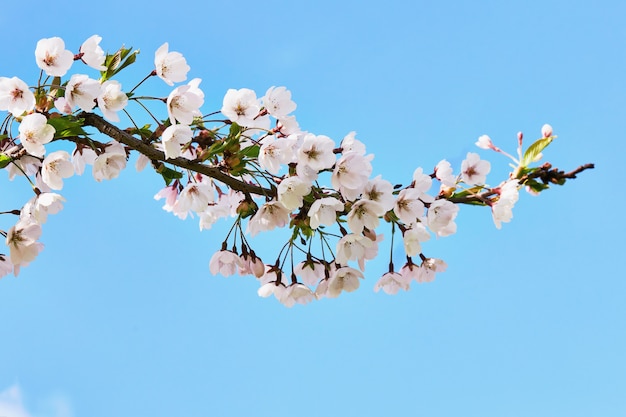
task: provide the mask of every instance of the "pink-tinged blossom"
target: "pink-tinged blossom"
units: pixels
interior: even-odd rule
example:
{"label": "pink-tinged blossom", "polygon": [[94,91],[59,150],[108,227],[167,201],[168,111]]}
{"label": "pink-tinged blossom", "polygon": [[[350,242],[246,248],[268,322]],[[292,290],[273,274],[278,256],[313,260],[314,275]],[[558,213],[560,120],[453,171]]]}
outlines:
{"label": "pink-tinged blossom", "polygon": [[175,203],[178,196],[178,188],[176,183],[171,186],[167,186],[160,190],[154,197],[155,200],[165,199],[165,203],[162,208],[168,212],[172,212]]}
{"label": "pink-tinged blossom", "polygon": [[178,123],[186,125],[191,125],[193,121],[194,117],[201,117],[200,108],[204,102],[204,93],[199,87],[201,80],[200,78],[195,78],[185,85],[180,86],[174,89],[169,95],[166,102],[170,121],[173,124]]}
{"label": "pink-tinged blossom", "polygon": [[107,120],[114,122],[119,122],[120,120],[119,116],[117,113],[125,108],[128,102],[128,97],[121,89],[121,85],[118,81],[112,80],[108,80],[101,85],[101,92],[97,99],[98,106]]}
{"label": "pink-tinged blossom", "polygon": [[188,215],[190,210],[198,214],[204,212],[207,208],[209,204],[215,200],[215,187],[210,181],[203,181],[201,182],[189,182],[180,193],[172,211],[175,215],[184,220]]}
{"label": "pink-tinged blossom", "polygon": [[303,283],[310,286],[316,286],[325,276],[325,265],[319,262],[314,261],[303,261],[296,265],[293,271],[296,275],[296,276],[301,277]]}
{"label": "pink-tinged blossom", "polygon": [[30,154],[37,157],[42,157],[45,153],[45,149],[44,145],[48,143],[53,139],[55,132],[54,127],[48,124],[45,116],[39,113],[33,113],[24,117],[18,128],[20,141],[25,150]]}
{"label": "pink-tinged blossom", "polygon": [[399,273],[406,279],[410,281],[413,280],[417,280],[419,275],[419,271],[420,267],[412,262],[410,259],[401,269]]}
{"label": "pink-tinged blossom", "polygon": [[326,294],[325,295],[330,298],[335,298],[339,296],[342,291],[349,292],[355,291],[359,287],[360,283],[359,279],[363,278],[362,272],[356,269],[346,266],[338,269],[332,273],[328,281]]}
{"label": "pink-tinged blossom", "polygon": [[173,159],[181,156],[181,146],[191,141],[193,134],[191,127],[187,125],[181,125],[177,124],[175,125],[171,125],[164,130],[162,136],[162,143],[166,159]]}
{"label": "pink-tinged blossom", "polygon": [[79,50],[81,56],[81,60],[88,66],[100,71],[106,71],[107,67],[103,65],[105,61],[106,57],[104,51],[99,45],[102,39],[99,35],[93,35],[86,40],[81,46]]}
{"label": "pink-tinged blossom", "polygon": [[363,199],[373,201],[379,204],[385,213],[393,208],[395,204],[395,198],[393,194],[393,186],[389,181],[385,180],[380,175],[375,178],[368,181],[368,182],[363,190],[362,197]]}
{"label": "pink-tinged blossom", "polygon": [[65,151],[61,150],[53,152],[46,156],[42,164],[42,169],[41,173],[43,182],[53,190],[61,190],[63,187],[63,178],[70,178],[74,173],[74,169],[72,164],[70,161],[70,155]]}
{"label": "pink-tinged blossom", "polygon": [[150,158],[143,154],[139,154],[135,163],[135,168],[137,172],[139,172],[143,171],[150,161]]}
{"label": "pink-tinged blossom", "polygon": [[313,202],[308,212],[308,215],[310,219],[310,228],[316,229],[321,225],[329,226],[335,223],[337,216],[337,212],[344,210],[344,203],[333,197],[324,197]]}
{"label": "pink-tinged blossom", "polygon": [[417,219],[421,219],[424,215],[424,211],[425,207],[423,202],[419,199],[422,197],[422,193],[418,190],[414,188],[408,188],[400,191],[396,200],[394,208],[394,212],[402,222],[408,225],[416,222]]}
{"label": "pink-tinged blossom", "polygon": [[416,281],[419,283],[426,283],[434,281],[436,273],[443,272],[447,269],[447,264],[443,260],[439,259],[431,258],[427,258],[422,264],[417,271]]}
{"label": "pink-tinged blossom", "polygon": [[541,129],[542,135],[544,138],[551,137],[553,133],[553,130],[552,126],[548,124],[544,124]]}
{"label": "pink-tinged blossom", "polygon": [[450,163],[446,160],[442,160],[436,165],[435,170],[435,174],[437,179],[444,185],[448,187],[454,187],[456,184],[456,177],[453,173],[452,167]]}
{"label": "pink-tinged blossom", "polygon": [[172,86],[177,82],[185,81],[190,68],[187,64],[186,60],[182,54],[178,52],[168,52],[168,43],[166,42],[157,49],[154,60],[156,71],[156,75],[169,85]]}
{"label": "pink-tinged blossom", "polygon": [[20,212],[20,219],[29,219],[39,224],[46,223],[48,214],[57,214],[63,207],[63,202],[65,202],[65,198],[58,194],[49,192],[44,192],[31,198],[22,208]]}
{"label": "pink-tinged blossom", "polygon": [[491,139],[488,135],[481,135],[478,139],[476,143],[475,143],[479,148],[487,150],[488,149],[492,149],[495,147],[494,146]]}
{"label": "pink-tinged blossom", "polygon": [[439,199],[432,203],[428,209],[427,219],[428,227],[439,237],[444,237],[455,233],[457,228],[456,224],[454,220],[458,214],[459,206],[445,199]]}
{"label": "pink-tinged blossom", "polygon": [[355,200],[362,192],[367,183],[372,171],[371,159],[373,158],[373,155],[366,156],[355,152],[349,152],[342,155],[336,163],[331,178],[331,183],[336,190],[339,190],[344,198],[350,201]]}
{"label": "pink-tinged blossom", "polygon": [[74,171],[76,175],[83,175],[84,171],[86,165],[93,165],[97,156],[96,152],[92,148],[84,147],[77,147],[72,154],[72,163],[74,167]]}
{"label": "pink-tinged blossom", "polygon": [[247,127],[255,126],[255,119],[259,113],[261,106],[254,90],[243,88],[238,90],[233,89],[229,89],[225,95],[223,100],[223,104],[221,111],[230,121],[236,123],[240,126]]}
{"label": "pink-tinged blossom", "polygon": [[353,204],[347,216],[347,222],[350,229],[353,233],[361,233],[365,227],[366,228],[373,231],[379,224],[379,217],[383,215],[385,211],[381,205],[371,200],[360,200]]}
{"label": "pink-tinged blossom", "polygon": [[284,207],[291,211],[303,206],[303,198],[311,192],[311,184],[302,180],[297,176],[291,176],[281,181],[277,188],[278,200],[282,203]]}
{"label": "pink-tinged blossom", "polygon": [[416,255],[421,252],[421,243],[426,241],[430,239],[430,234],[422,222],[412,224],[410,229],[408,229],[404,232],[403,239],[404,246],[406,254],[411,257]]}
{"label": "pink-tinged blossom", "polygon": [[296,303],[301,304],[306,304],[312,301],[316,298],[315,294],[306,286],[300,283],[295,283],[286,287],[282,295],[279,299],[280,302],[287,307],[292,308]]}
{"label": "pink-tinged blossom", "polygon": [[19,117],[25,112],[31,111],[35,105],[35,96],[29,89],[27,83],[16,77],[8,78],[4,77],[0,77],[0,111],[8,111],[15,117]]}
{"label": "pink-tinged blossom", "polygon": [[322,135],[315,135],[310,133],[305,135],[299,148],[297,154],[297,160],[298,166],[302,165],[308,167],[317,172],[330,168],[335,164],[336,158],[333,152],[335,145],[333,141],[329,137]]}
{"label": "pink-tinged blossom", "polygon": [[469,152],[466,157],[461,166],[461,177],[463,182],[469,185],[481,185],[485,184],[487,175],[490,171],[490,162],[485,160],[481,160],[479,155],[475,153]]}
{"label": "pink-tinged blossom", "polygon": [[54,101],[54,105],[56,109],[62,113],[67,114],[69,114],[73,112],[73,108],[69,104],[65,97],[60,97],[55,100]]}
{"label": "pink-tinged blossom", "polygon": [[265,274],[266,266],[260,258],[253,254],[241,255],[242,266],[239,269],[239,274],[243,276],[248,275],[253,275],[257,278],[261,278]]}
{"label": "pink-tinged blossom", "polygon": [[36,258],[36,257],[43,248],[43,245],[37,241],[41,234],[41,228],[40,224],[36,223],[31,219],[21,219],[7,232],[6,243],[10,251],[10,260],[16,269],[20,266],[25,266]]}
{"label": "pink-tinged blossom", "polygon": [[97,98],[101,92],[101,84],[96,80],[90,78],[86,75],[82,74],[73,74],[66,87],[65,94],[65,98],[67,106],[72,109],[77,105],[82,111],[90,112],[95,107]]}
{"label": "pink-tinged blossom", "polygon": [[254,236],[260,232],[272,230],[277,227],[283,227],[290,221],[290,210],[286,209],[279,201],[273,200],[262,205],[254,216],[250,220],[247,227],[247,232]]}
{"label": "pink-tinged blossom", "polygon": [[70,51],[65,49],[65,43],[60,37],[54,37],[53,38],[41,39],[37,44],[35,52],[36,61],[39,68],[43,70],[47,75],[55,77],[60,77],[64,76],[72,65],[74,58],[74,54]]}
{"label": "pink-tinged blossom", "polygon": [[378,292],[382,289],[386,294],[393,295],[397,294],[400,289],[408,291],[410,286],[410,280],[407,279],[399,273],[395,272],[387,272],[381,277],[374,287],[375,292]]}
{"label": "pink-tinged blossom", "polygon": [[519,185],[517,178],[506,182],[499,187],[500,198],[491,206],[493,220],[495,225],[499,230],[501,227],[501,223],[504,222],[509,223],[513,216],[512,210],[519,197],[519,193],[518,189]]}
{"label": "pink-tinged blossom", "polygon": [[283,118],[296,109],[296,103],[291,100],[291,92],[284,87],[270,87],[262,99],[263,106],[268,112],[271,115],[277,119]]}
{"label": "pink-tinged blossom", "polygon": [[10,260],[6,255],[0,254],[0,278],[1,278],[13,272],[13,265]]}
{"label": "pink-tinged blossom", "polygon": [[210,261],[209,267],[212,274],[215,275],[219,274],[225,277],[233,275],[237,272],[239,268],[243,266],[242,262],[239,256],[235,253],[231,251],[224,250],[220,250],[213,255]]}
{"label": "pink-tinged blossom", "polygon": [[127,157],[124,146],[116,141],[111,141],[106,148],[104,153],[98,155],[94,162],[92,172],[94,179],[99,182],[103,180],[109,180],[118,177],[121,171],[126,167]]}

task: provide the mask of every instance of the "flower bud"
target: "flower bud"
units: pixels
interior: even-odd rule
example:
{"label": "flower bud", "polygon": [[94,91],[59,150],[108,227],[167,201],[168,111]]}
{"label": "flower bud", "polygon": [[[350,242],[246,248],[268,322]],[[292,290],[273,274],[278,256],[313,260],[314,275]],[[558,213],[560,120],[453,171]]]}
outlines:
{"label": "flower bud", "polygon": [[553,132],[552,126],[548,124],[544,124],[541,130],[542,134],[544,138],[551,137]]}

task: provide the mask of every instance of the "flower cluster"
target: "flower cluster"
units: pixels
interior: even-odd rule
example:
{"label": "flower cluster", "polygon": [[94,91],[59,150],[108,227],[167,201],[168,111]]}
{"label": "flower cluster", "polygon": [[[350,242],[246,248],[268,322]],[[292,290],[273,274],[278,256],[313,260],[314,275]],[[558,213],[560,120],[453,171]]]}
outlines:
{"label": "flower cluster", "polygon": [[[123,48],[111,54],[103,52],[96,34],[81,44],[76,55],[69,51],[61,38],[42,39],[37,45],[34,58],[41,72],[38,84],[32,87],[17,77],[0,77],[0,110],[9,113],[0,127],[0,169],[8,169],[9,179],[25,176],[36,195],[19,209],[2,213],[20,216],[14,226],[3,233],[9,254],[0,254],[0,278],[32,262],[44,246],[38,241],[47,215],[61,211],[64,200],[60,193],[67,178],[84,173],[88,165],[96,182],[118,178],[133,153],[137,153],[137,171],[150,165],[166,184],[153,198],[164,201],[163,209],[182,219],[198,217],[200,230],[209,229],[218,219],[233,218],[233,225],[209,264],[210,272],[226,276],[237,274],[255,276],[259,283],[258,294],[264,298],[272,295],[287,307],[356,290],[365,276],[366,262],[379,256],[384,234],[378,231],[383,225],[391,231],[389,268],[373,287],[390,294],[409,289],[412,282],[428,283],[447,268],[443,260],[424,255],[423,244],[433,237],[440,238],[455,234],[460,204],[490,206],[495,226],[509,221],[522,186],[534,194],[573,176],[532,166],[554,138],[550,125],[543,126],[542,137],[522,153],[522,135],[518,134],[518,155],[515,159],[495,146],[486,134],[476,141],[479,148],[495,151],[513,159],[514,169],[508,177],[491,187],[486,181],[492,165],[477,153],[469,152],[457,172],[447,160],[440,161],[431,172],[417,167],[406,185],[394,185],[380,176],[372,177],[374,157],[352,131],[337,143],[331,137],[302,130],[293,113],[297,107],[288,88],[272,86],[260,97],[252,89],[230,89],[224,94],[221,110],[206,115],[201,111],[205,98],[199,77],[186,82],[190,67],[181,53],[170,51],[167,42],[154,53],[154,67],[134,88],[124,91],[121,84],[111,78],[135,61],[138,52]],[[275,246],[273,253],[257,255],[252,241],[257,234],[283,228],[290,231],[283,244]],[[135,91],[154,76],[173,88],[167,97],[138,96]],[[156,122],[156,126],[137,124],[135,112],[128,110],[133,103]],[[76,61],[100,73],[98,77],[78,73],[66,76]],[[96,141],[87,129],[96,128],[108,141]],[[120,123],[122,114],[126,116],[131,126],[123,130],[110,122]],[[146,101],[164,104],[160,118]],[[398,232],[402,242],[400,256],[393,249]],[[395,256],[404,258],[402,267],[395,269]],[[261,258],[269,256],[276,261],[267,264]]]}

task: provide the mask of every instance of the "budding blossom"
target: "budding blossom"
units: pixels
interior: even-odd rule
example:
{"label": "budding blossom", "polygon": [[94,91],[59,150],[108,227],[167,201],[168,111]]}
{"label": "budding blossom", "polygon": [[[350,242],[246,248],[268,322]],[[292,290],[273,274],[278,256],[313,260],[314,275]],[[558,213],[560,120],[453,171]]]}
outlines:
{"label": "budding blossom", "polygon": [[74,173],[74,168],[70,160],[70,155],[65,151],[61,150],[53,152],[46,156],[42,164],[42,168],[41,173],[43,182],[49,187],[54,190],[61,190],[63,187],[63,178],[71,177]]}
{"label": "budding blossom", "polygon": [[551,137],[553,133],[553,131],[552,126],[548,124],[544,124],[542,127],[541,131],[544,138]]}
{"label": "budding blossom", "polygon": [[43,157],[45,150],[44,144],[49,143],[53,138],[56,130],[51,125],[47,124],[47,119],[43,114],[37,113],[33,113],[24,117],[18,128],[20,141],[25,150],[30,154],[37,157]]}
{"label": "budding blossom", "polygon": [[35,105],[35,96],[29,89],[27,83],[16,77],[8,78],[4,77],[0,77],[0,111],[8,111],[15,117],[19,117],[25,112],[31,111]]}
{"label": "budding blossom", "polygon": [[187,80],[187,74],[190,68],[187,64],[185,59],[180,52],[168,52],[168,43],[166,42],[156,50],[154,60],[156,71],[156,75],[169,85],[173,86],[175,82],[181,82]]}
{"label": "budding blossom", "polygon": [[479,137],[477,142],[475,143],[479,148],[487,150],[488,149],[493,149],[494,147],[490,137],[487,135],[483,135]]}
{"label": "budding blossom", "polygon": [[73,62],[74,56],[72,52],[65,49],[65,43],[61,38],[57,37],[38,40],[35,52],[36,61],[39,68],[43,70],[48,76],[61,77],[67,73]]}
{"label": "budding blossom", "polygon": [[82,61],[88,66],[100,71],[106,71],[107,67],[103,65],[105,61],[106,57],[104,52],[99,44],[103,38],[97,35],[93,35],[84,42],[79,49]]}

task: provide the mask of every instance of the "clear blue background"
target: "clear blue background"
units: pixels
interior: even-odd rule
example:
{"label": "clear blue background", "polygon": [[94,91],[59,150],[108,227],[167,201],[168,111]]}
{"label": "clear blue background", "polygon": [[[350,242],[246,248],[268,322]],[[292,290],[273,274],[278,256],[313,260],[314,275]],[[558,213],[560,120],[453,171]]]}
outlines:
{"label": "clear blue background", "polygon": [[[151,172],[136,173],[130,165],[119,179],[98,184],[88,175],[66,179],[64,210],[44,224],[45,251],[18,276],[0,280],[0,394],[0,406],[11,403],[29,416],[488,416],[626,416],[626,288],[624,268],[624,197],[621,191],[626,129],[626,3],[619,1],[399,1],[226,1],[150,2],[112,1],[93,3],[72,0],[63,2],[11,2],[0,11],[0,75],[36,82],[34,47],[41,37],[61,36],[73,52],[92,33],[103,36],[102,46],[112,52],[123,44],[142,49],[137,66],[122,82],[129,86],[152,69],[154,51],[164,42],[185,55],[192,69],[189,76],[202,78],[207,110],[218,110],[227,88],[253,88],[261,96],[271,85],[285,85],[292,91],[301,127],[339,140],[352,129],[374,155],[374,173],[404,183],[417,165],[429,170],[444,157],[458,168],[467,151],[477,151],[493,162],[493,182],[506,172],[507,161],[472,145],[481,134],[489,134],[497,145],[514,153],[517,131],[524,131],[527,142],[539,136],[542,124],[550,122],[559,138],[545,153],[546,159],[565,171],[591,161],[597,168],[536,198],[524,193],[514,211],[514,221],[497,231],[487,209],[461,208],[458,235],[426,244],[426,255],[444,258],[450,267],[433,282],[392,297],[371,290],[388,263],[386,255],[370,263],[360,291],[290,309],[256,295],[258,285],[251,277],[213,277],[207,263],[223,239],[226,225],[200,233],[195,220],[179,221],[151,198],[163,185]],[[8,183],[2,172],[1,207],[20,204],[31,196],[23,179]],[[144,91],[168,91],[154,78]],[[22,396],[11,399],[10,388]]]}

